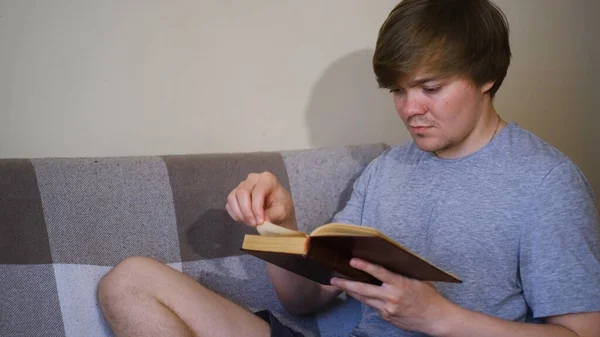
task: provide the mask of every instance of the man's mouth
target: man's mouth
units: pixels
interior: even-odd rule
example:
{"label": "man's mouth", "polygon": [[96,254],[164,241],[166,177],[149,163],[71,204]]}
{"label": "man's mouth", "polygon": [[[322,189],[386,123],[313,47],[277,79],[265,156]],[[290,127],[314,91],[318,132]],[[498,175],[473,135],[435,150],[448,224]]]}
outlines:
{"label": "man's mouth", "polygon": [[410,125],[409,128],[414,131],[417,132],[421,132],[429,129],[433,127],[432,126],[428,126],[416,125],[414,126]]}

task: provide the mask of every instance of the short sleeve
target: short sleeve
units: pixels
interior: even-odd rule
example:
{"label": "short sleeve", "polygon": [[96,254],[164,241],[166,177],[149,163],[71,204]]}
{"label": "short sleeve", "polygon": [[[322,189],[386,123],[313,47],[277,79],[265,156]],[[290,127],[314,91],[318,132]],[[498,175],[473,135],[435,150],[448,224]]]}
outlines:
{"label": "short sleeve", "polygon": [[379,162],[387,151],[387,150],[369,163],[354,182],[352,192],[348,202],[346,204],[338,213],[334,215],[332,222],[358,225],[362,225],[364,207],[365,199],[369,189],[369,187],[376,174]]}
{"label": "short sleeve", "polygon": [[519,272],[525,298],[532,311],[534,318],[538,318],[569,313],[596,311],[600,311],[600,233],[598,215],[593,192],[588,182],[576,165],[569,160],[557,166],[548,173],[537,190],[526,221],[522,228],[519,256]]}

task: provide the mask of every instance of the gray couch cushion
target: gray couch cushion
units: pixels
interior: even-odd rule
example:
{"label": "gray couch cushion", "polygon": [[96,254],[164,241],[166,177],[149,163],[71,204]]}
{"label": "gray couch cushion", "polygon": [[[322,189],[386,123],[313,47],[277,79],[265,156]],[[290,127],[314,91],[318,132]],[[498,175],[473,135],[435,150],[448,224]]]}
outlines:
{"label": "gray couch cushion", "polygon": [[356,322],[360,308],[355,301],[337,301],[332,310],[307,317],[293,317],[284,312],[268,279],[263,262],[251,256],[242,254],[239,249],[244,233],[255,233],[254,229],[233,223],[224,209],[227,193],[251,172],[273,171],[291,191],[297,210],[297,217],[301,230],[309,231],[330,220],[348,199],[353,181],[368,162],[381,153],[385,147],[380,144],[282,152],[150,157],[89,158],[57,158],[22,160],[0,160],[0,299],[0,336],[110,336],[110,332],[100,313],[95,296],[97,282],[113,266],[126,257],[136,255],[152,257],[188,275],[208,287],[250,310],[271,309],[283,321],[303,331],[309,336],[345,336]]}

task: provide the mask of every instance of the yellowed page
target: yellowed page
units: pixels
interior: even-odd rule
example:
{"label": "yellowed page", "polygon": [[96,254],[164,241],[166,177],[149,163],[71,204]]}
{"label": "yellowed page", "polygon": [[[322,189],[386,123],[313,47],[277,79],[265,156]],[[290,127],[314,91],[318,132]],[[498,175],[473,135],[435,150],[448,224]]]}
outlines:
{"label": "yellowed page", "polygon": [[260,225],[256,227],[261,236],[287,236],[308,237],[305,233],[288,229],[281,226],[276,225],[272,223],[266,221]]}
{"label": "yellowed page", "polygon": [[306,237],[288,236],[278,236],[246,235],[242,244],[242,248],[250,250],[281,253],[300,254],[306,254],[306,243],[307,239]]}
{"label": "yellowed page", "polygon": [[329,223],[331,224],[326,224],[315,229],[311,234],[311,236],[328,236],[332,235],[339,236],[337,235],[345,236],[343,235],[356,236],[378,236],[382,237],[385,236],[375,229],[369,227],[338,223]]}

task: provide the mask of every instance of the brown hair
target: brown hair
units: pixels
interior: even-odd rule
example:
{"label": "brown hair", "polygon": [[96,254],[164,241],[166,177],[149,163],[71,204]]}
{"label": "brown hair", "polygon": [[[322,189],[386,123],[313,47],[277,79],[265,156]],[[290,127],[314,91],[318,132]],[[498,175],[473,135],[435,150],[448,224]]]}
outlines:
{"label": "brown hair", "polygon": [[511,57],[508,22],[501,10],[489,0],[404,0],[393,9],[380,29],[373,58],[373,68],[380,87],[385,88],[397,87],[397,81],[403,76],[422,68],[440,75],[468,75],[475,84],[480,85],[490,81],[496,82],[489,91],[492,98],[505,78]]}

